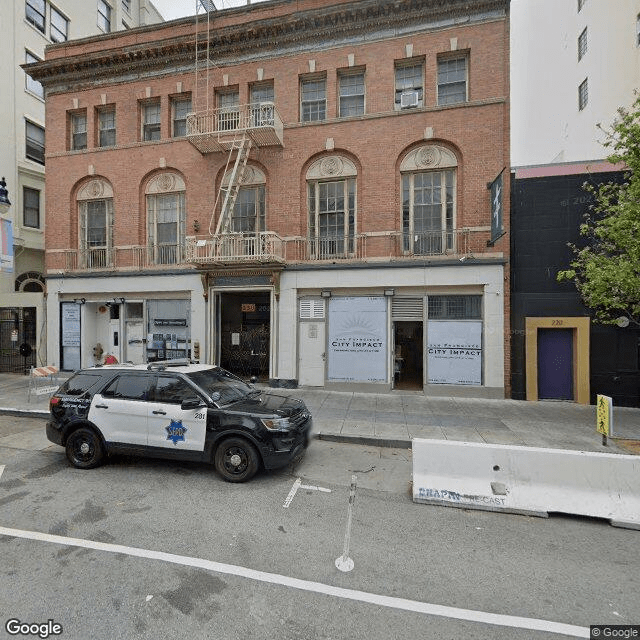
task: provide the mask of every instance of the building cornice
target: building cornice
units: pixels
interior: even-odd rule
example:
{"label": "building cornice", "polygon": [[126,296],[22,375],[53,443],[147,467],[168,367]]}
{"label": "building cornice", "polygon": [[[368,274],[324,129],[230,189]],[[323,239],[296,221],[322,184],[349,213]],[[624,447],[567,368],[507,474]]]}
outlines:
{"label": "building cornice", "polygon": [[[487,20],[504,19],[508,14],[509,0],[361,0],[310,10],[293,12],[274,18],[264,18],[217,28],[213,18],[209,46],[216,66],[221,67],[246,61],[278,57],[292,52],[315,51],[351,42],[358,43],[469,24]],[[50,94],[81,90],[100,84],[132,81],[140,78],[194,70],[196,16],[176,22],[176,31],[179,27],[182,35],[165,37],[167,26],[140,30],[140,41],[147,35],[148,41],[123,46],[122,40],[127,38],[130,32],[119,32],[90,40],[105,42],[100,51],[72,53],[91,39],[52,46],[51,51],[64,46],[70,54],[23,66],[32,77],[43,84]],[[251,18],[252,11],[247,11],[247,17]]]}

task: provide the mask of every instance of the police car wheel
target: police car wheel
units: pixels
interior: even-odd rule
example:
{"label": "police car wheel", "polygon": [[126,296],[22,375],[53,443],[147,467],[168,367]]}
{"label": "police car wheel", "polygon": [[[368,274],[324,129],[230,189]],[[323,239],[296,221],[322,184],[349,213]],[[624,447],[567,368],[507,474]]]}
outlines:
{"label": "police car wheel", "polygon": [[66,444],[66,454],[68,459],[75,467],[83,469],[89,469],[97,466],[101,463],[103,456],[102,446],[100,440],[95,432],[88,428],[80,428],[69,435]]}
{"label": "police car wheel", "polygon": [[216,450],[214,461],[216,470],[226,481],[233,482],[243,482],[248,480],[256,474],[260,462],[255,448],[250,443],[243,439],[239,438],[229,438],[221,443]]}

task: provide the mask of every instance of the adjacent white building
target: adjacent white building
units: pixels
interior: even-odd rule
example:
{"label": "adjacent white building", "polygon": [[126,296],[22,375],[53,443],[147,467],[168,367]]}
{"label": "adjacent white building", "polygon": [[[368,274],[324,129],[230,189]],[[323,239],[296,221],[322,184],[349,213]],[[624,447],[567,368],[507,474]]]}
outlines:
{"label": "adjacent white building", "polygon": [[[46,321],[43,300],[44,288],[45,164],[45,105],[43,87],[24,73],[20,65],[43,59],[45,48],[48,44],[160,22],[164,19],[149,0],[36,0],[3,0],[0,16],[0,76],[3,80],[0,95],[0,113],[3,129],[3,142],[0,146],[0,177],[4,177],[11,206],[0,218],[0,245],[2,249],[2,260],[0,264],[0,371],[19,371],[24,365],[22,357],[17,355],[18,346],[27,341],[36,353],[27,363],[46,364]],[[80,137],[87,132],[73,132]]]}
{"label": "adjacent white building", "polygon": [[596,124],[608,125],[613,121],[620,106],[630,106],[640,85],[640,0],[511,0],[511,165],[516,166],[586,161],[605,158],[608,153],[601,143],[603,137]]}

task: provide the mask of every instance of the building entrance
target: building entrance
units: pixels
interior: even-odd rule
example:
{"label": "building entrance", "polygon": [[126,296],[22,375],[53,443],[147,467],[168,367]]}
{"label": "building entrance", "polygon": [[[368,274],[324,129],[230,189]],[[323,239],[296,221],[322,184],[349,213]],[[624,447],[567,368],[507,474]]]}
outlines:
{"label": "building entrance", "polygon": [[394,355],[394,388],[408,390],[423,390],[423,322],[394,321],[394,344],[395,348]]}
{"label": "building entrance", "polygon": [[218,350],[220,366],[243,378],[255,376],[260,380],[266,381],[269,377],[270,349],[270,292],[223,292],[216,295]]}

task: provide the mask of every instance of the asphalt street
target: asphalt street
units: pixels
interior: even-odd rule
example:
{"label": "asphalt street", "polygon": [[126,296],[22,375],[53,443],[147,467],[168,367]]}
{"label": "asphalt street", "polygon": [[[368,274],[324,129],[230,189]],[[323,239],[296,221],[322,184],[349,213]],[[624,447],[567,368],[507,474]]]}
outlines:
{"label": "asphalt street", "polygon": [[[507,639],[587,637],[590,623],[640,623],[638,531],[617,529],[599,520],[565,517],[538,518],[413,504],[410,497],[411,451],[314,440],[300,465],[274,473],[262,473],[243,486],[224,483],[209,466],[120,457],[93,471],[70,468],[61,447],[45,446],[33,436],[42,420],[3,417],[0,421],[0,549],[0,610],[4,615],[0,637],[10,637],[3,624],[10,618],[38,624],[51,619],[63,626],[63,639],[159,638],[328,639],[448,638]],[[351,475],[358,479],[348,551],[355,568],[346,574],[337,570],[334,561],[344,553]],[[23,437],[7,441],[6,429],[24,428]]]}

